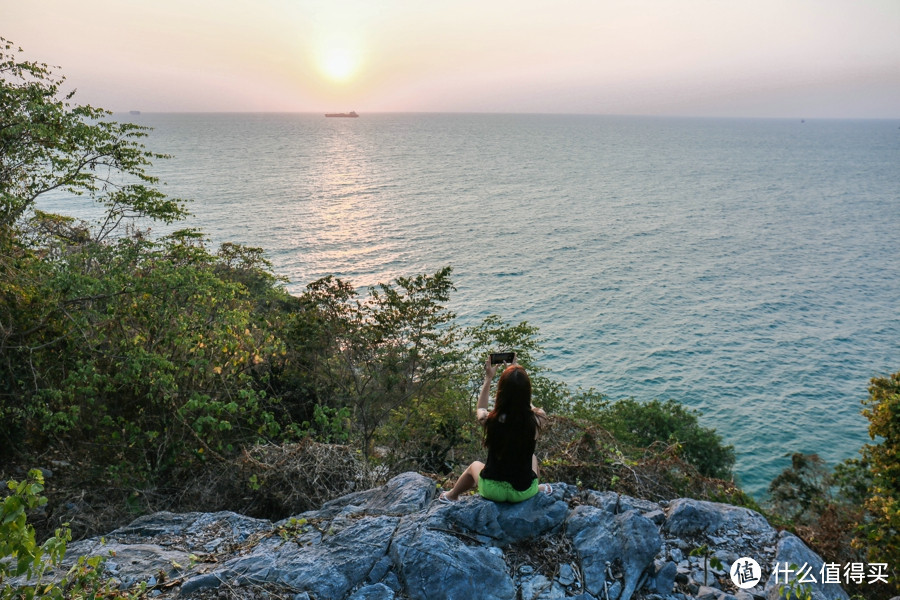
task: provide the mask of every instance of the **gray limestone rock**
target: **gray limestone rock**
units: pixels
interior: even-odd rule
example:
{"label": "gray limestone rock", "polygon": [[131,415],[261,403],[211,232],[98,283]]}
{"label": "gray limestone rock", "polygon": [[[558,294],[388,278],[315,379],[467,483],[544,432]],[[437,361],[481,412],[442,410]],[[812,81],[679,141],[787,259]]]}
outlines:
{"label": "gray limestone rock", "polygon": [[539,574],[535,574],[521,581],[520,590],[521,600],[537,600],[544,597],[546,592],[549,592],[552,588],[552,581],[543,575]]}
{"label": "gray limestone rock", "polygon": [[180,596],[189,596],[195,592],[200,590],[219,587],[223,582],[216,574],[201,574],[188,579],[181,585]]}
{"label": "gray limestone rock", "polygon": [[726,600],[726,594],[721,590],[711,587],[701,586],[696,595],[697,600]]}
{"label": "gray limestone rock", "polygon": [[654,579],[654,586],[656,590],[661,593],[671,593],[674,587],[677,573],[677,565],[673,562],[669,561],[664,563],[660,569],[656,573]]}
{"label": "gray limestone rock", "polygon": [[[118,581],[122,589],[147,581],[162,574],[167,579],[179,578],[186,572],[191,562],[190,552],[163,547],[155,544],[138,543],[132,544],[122,544],[115,542],[105,543],[96,538],[71,544],[67,550],[64,566],[71,566],[82,556],[100,556],[106,558],[105,568],[108,575]],[[61,577],[64,572],[56,573]]]}
{"label": "gray limestone rock", "polygon": [[216,547],[226,544],[235,544],[244,542],[252,535],[271,531],[274,527],[270,521],[248,517],[229,511],[210,513],[195,512],[178,514],[165,511],[139,517],[126,526],[117,529],[105,536],[107,540],[130,544],[135,541],[165,545],[182,545],[194,551],[206,551],[205,546],[215,542]]}
{"label": "gray limestone rock", "polygon": [[383,583],[378,583],[373,585],[369,585],[359,589],[350,596],[347,600],[393,600],[395,596],[394,591]]}
{"label": "gray limestone rock", "polygon": [[576,580],[576,575],[572,565],[564,563],[560,565],[556,579],[562,586],[566,587],[572,585]]}
{"label": "gray limestone rock", "polygon": [[224,580],[234,579],[239,585],[256,584],[273,584],[310,592],[316,597],[329,598],[344,598],[350,590],[363,583],[375,565],[386,553],[399,521],[398,517],[376,516],[331,523],[330,530],[323,533],[318,543],[305,545],[272,537],[256,546],[249,554],[228,561],[214,573]]}
{"label": "gray limestone rock", "polygon": [[757,535],[774,535],[775,531],[762,515],[749,509],[718,503],[689,499],[678,499],[671,502],[667,509],[667,519],[664,527],[666,532],[675,536],[689,536],[701,534],[713,534],[722,529],[736,528],[742,531]]}
{"label": "gray limestone rock", "polygon": [[660,509],[660,505],[650,501],[636,498],[610,491],[597,492],[599,491],[588,490],[585,495],[585,502],[591,505],[616,514],[622,513],[631,510],[637,510],[643,513],[651,513]]}
{"label": "gray limestone rock", "polygon": [[[823,561],[790,533],[778,535],[761,515],[743,508],[682,498],[659,504],[608,492],[580,492],[573,486],[553,483],[553,495],[540,494],[520,504],[494,503],[473,495],[451,505],[434,502],[436,482],[415,473],[405,473],[374,489],[357,492],[329,502],[320,509],[275,523],[227,512],[174,514],[164,512],[141,517],[105,536],[70,544],[63,567],[70,565],[80,556],[106,556],[105,571],[124,587],[144,581],[151,584],[165,580],[169,587],[151,592],[163,598],[208,596],[211,588],[261,585],[286,591],[287,597],[344,600],[442,599],[453,600],[551,600],[573,597],[579,600],[631,600],[634,596],[662,600],[684,600],[702,595],[713,600],[771,600],[778,595],[773,577],[753,589],[730,594],[714,588],[716,575],[730,588],[727,573],[710,568],[710,587],[702,587],[702,562],[688,554],[702,543],[727,567],[740,556],[758,557],[760,564],[806,564],[817,577]],[[555,578],[521,562],[522,549],[564,531],[578,557],[561,563]],[[812,587],[814,600],[847,599],[839,585]],[[66,569],[56,569],[55,577],[60,578]]]}
{"label": "gray limestone rock", "polygon": [[571,514],[567,521],[567,533],[571,538],[581,560],[586,590],[595,595],[601,593],[607,580],[607,565],[621,564],[625,577],[620,600],[629,600],[635,591],[639,579],[658,553],[662,543],[657,527],[650,521],[633,510],[615,515],[604,510],[589,506],[578,506]]}
{"label": "gray limestone rock", "polygon": [[563,523],[569,512],[568,504],[540,492],[531,499],[515,504],[493,502],[477,496],[471,496],[442,508],[447,527],[453,527],[482,536],[495,545],[501,546],[536,537],[555,530]]}
{"label": "gray limestone rock", "polygon": [[461,538],[432,529],[415,519],[406,519],[398,530],[390,547],[390,555],[394,563],[407,596],[413,600],[465,600],[476,598],[487,600],[512,600],[516,598],[516,588],[508,574],[503,558],[481,545],[470,545]]}
{"label": "gray limestone rock", "polygon": [[[807,583],[812,594],[812,600],[848,600],[848,595],[838,584],[830,583],[823,585],[821,569],[824,562],[820,556],[811,550],[798,537],[784,530],[779,536],[775,557],[776,565],[782,572],[773,571],[765,585],[765,595],[768,600],[777,600],[779,596],[779,585],[796,579],[805,580],[815,579],[815,583]],[[794,570],[795,574],[785,574],[784,569]]]}
{"label": "gray limestone rock", "polygon": [[317,518],[331,517],[341,514],[394,515],[405,515],[420,511],[429,505],[435,494],[436,486],[434,481],[417,473],[409,472],[394,477],[383,486],[350,494],[324,504],[320,511],[311,511]]}

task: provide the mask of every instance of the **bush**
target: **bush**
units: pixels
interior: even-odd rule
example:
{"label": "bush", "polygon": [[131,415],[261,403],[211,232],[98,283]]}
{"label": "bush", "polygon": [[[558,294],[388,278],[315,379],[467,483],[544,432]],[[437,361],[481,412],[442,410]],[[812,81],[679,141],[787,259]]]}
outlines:
{"label": "bush", "polygon": [[830,501],[832,481],[824,461],[816,454],[793,453],[791,457],[791,466],[787,468],[770,483],[769,488],[773,510],[788,520],[802,524],[809,524],[819,515]]}
{"label": "bush", "polygon": [[679,497],[691,497],[747,505],[748,499],[730,482],[702,476],[695,467],[680,457],[676,446],[656,442],[649,447],[637,448],[626,444],[591,420],[561,416],[550,416],[550,425],[539,441],[537,450],[541,465],[541,478],[548,481],[562,481],[590,489],[614,491],[636,497],[658,500],[668,500]]}
{"label": "bush", "polygon": [[694,466],[702,476],[730,480],[735,458],[732,445],[723,445],[721,437],[713,429],[700,426],[698,419],[699,413],[670,400],[663,402],[656,400],[644,403],[631,399],[623,399],[607,405],[597,405],[592,418],[600,425],[609,431],[618,439],[637,447],[648,447],[657,442],[678,446],[680,456],[688,463]]}
{"label": "bush", "polygon": [[888,585],[877,586],[850,584],[848,590],[868,598],[885,600],[900,591],[897,566],[900,562],[900,437],[900,372],[890,376],[872,379],[863,414],[870,420],[869,433],[875,444],[867,444],[860,450],[861,458],[842,461],[830,473],[817,455],[793,454],[791,467],[784,470],[770,485],[772,517],[792,529],[828,562],[843,564],[868,562],[888,564]]}
{"label": "bush", "polygon": [[[55,75],[51,67],[22,59],[9,41],[0,39],[0,243],[0,458],[66,444],[130,485],[140,486],[206,454],[232,452],[237,444],[275,437],[282,431],[273,400],[266,391],[267,363],[282,352],[275,319],[259,308],[285,299],[259,250],[226,244],[217,255],[207,251],[201,233],[186,230],[152,241],[137,219],[171,223],[187,215],[183,202],[166,197],[146,170],[161,155],[147,151],[140,142],[148,128],[110,121],[108,111],[70,102],[74,94],[60,97],[64,78]],[[91,198],[102,214],[93,225],[35,210],[37,198],[55,189]]]}
{"label": "bush", "polygon": [[[60,580],[48,581],[44,578],[52,568],[60,565],[71,537],[67,528],[59,529],[41,545],[36,544],[35,530],[27,521],[27,512],[46,504],[46,498],[40,495],[44,488],[43,476],[39,470],[31,470],[26,479],[20,482],[10,480],[6,485],[11,492],[0,504],[0,587],[0,597],[4,600],[31,600],[37,598],[51,600],[122,597],[112,584],[102,579],[100,568],[102,561],[101,557],[81,558]],[[9,578],[21,578],[13,584]]]}
{"label": "bush", "polygon": [[861,451],[870,471],[871,480],[865,505],[867,518],[863,525],[862,531],[870,562],[888,563],[895,592],[900,592],[900,515],[900,371],[886,377],[872,378],[869,389],[869,398],[863,402],[866,407],[863,413],[870,421],[869,434],[872,440],[880,440],[880,443],[865,445]]}
{"label": "bush", "polygon": [[113,474],[135,484],[166,475],[174,467],[202,459],[205,454],[232,452],[241,443],[276,437],[282,432],[265,388],[266,364],[283,351],[282,345],[253,310],[253,302],[243,285],[226,279],[218,271],[218,260],[189,233],[159,240],[121,239],[112,244],[88,243],[69,248],[53,266],[53,275],[39,282],[45,298],[55,299],[46,309],[42,334],[52,339],[29,349],[23,360],[32,377],[19,379],[12,397],[24,408],[16,415],[26,423],[36,446],[44,439],[65,440],[77,447],[89,448],[98,464],[108,466]]}
{"label": "bush", "polygon": [[310,438],[297,443],[261,444],[245,448],[239,455],[220,461],[210,461],[195,473],[180,489],[179,510],[210,512],[228,510],[255,517],[276,520],[319,508],[326,502],[349,493],[370,488],[380,482],[374,471],[358,449],[345,445],[318,443]]}

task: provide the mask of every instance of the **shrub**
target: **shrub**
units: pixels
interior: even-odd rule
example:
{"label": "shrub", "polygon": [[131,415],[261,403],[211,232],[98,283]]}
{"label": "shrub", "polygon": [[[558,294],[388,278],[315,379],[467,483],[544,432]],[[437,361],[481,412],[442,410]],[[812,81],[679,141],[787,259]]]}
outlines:
{"label": "shrub", "polygon": [[722,444],[722,438],[711,428],[702,427],[698,420],[699,413],[683,406],[673,400],[662,402],[655,400],[643,403],[633,399],[623,399],[607,405],[597,404],[592,418],[620,440],[638,447],[649,447],[655,442],[675,444],[680,448],[679,455],[688,463],[696,467],[702,476],[729,480],[735,459],[733,446]]}
{"label": "shrub", "polygon": [[[60,580],[48,581],[44,578],[51,569],[60,565],[65,554],[67,543],[72,538],[68,528],[59,529],[41,545],[36,544],[35,529],[28,523],[27,512],[46,504],[46,498],[40,495],[44,488],[42,473],[38,470],[31,470],[26,479],[20,482],[11,480],[6,484],[11,493],[5,497],[0,505],[0,587],[0,597],[4,600],[31,600],[37,598],[51,600],[122,597],[108,581],[102,580],[100,566],[103,560],[99,557],[81,558]],[[8,579],[17,577],[21,578],[13,584]]]}
{"label": "shrub", "polygon": [[868,517],[864,523],[862,530],[870,561],[888,563],[895,592],[900,590],[900,510],[900,370],[888,377],[873,378],[870,383],[868,400],[863,401],[866,407],[862,413],[869,419],[869,434],[872,440],[881,440],[878,444],[865,445],[861,452],[869,467],[871,480],[865,505]]}
{"label": "shrub", "polygon": [[773,510],[791,521],[808,525],[820,514],[831,498],[830,490],[832,481],[824,461],[816,454],[793,453],[791,457],[791,466],[787,468],[771,482],[768,489],[771,496]]}

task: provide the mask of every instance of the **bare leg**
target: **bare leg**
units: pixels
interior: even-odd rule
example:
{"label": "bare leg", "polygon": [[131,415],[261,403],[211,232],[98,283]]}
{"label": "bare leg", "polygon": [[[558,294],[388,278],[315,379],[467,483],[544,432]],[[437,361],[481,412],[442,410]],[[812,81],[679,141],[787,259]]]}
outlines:
{"label": "bare leg", "polygon": [[459,478],[451,490],[442,495],[450,501],[456,501],[462,493],[477,487],[481,471],[485,465],[479,461],[473,461]]}
{"label": "bare leg", "polygon": [[[539,463],[536,455],[532,455],[532,467],[535,474],[539,477],[540,473],[539,467]],[[552,487],[548,484],[539,484],[539,490],[549,494],[552,493]]]}

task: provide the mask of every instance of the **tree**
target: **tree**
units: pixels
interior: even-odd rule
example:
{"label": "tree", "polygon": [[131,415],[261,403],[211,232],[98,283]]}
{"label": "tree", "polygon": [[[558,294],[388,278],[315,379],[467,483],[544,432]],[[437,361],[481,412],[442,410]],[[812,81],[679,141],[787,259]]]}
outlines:
{"label": "tree", "polygon": [[[77,285],[48,286],[49,282],[60,279],[59,258],[90,240],[105,240],[122,223],[142,216],[169,223],[187,214],[182,202],[168,198],[155,187],[157,180],[144,171],[153,158],[163,157],[145,150],[138,140],[146,135],[146,127],[111,122],[108,111],[70,103],[75,91],[63,95],[64,77],[57,76],[48,65],[22,59],[22,50],[0,37],[0,357],[0,439],[25,435],[21,420],[27,416],[28,407],[21,397],[21,387],[27,380],[36,385],[40,375],[35,364],[36,353],[48,354],[67,334],[66,319],[80,303],[91,301],[92,293],[81,299]],[[68,218],[35,211],[36,199],[56,189],[90,197],[104,208],[95,229]]]}
{"label": "tree", "polygon": [[[140,142],[149,129],[110,120],[108,111],[74,103],[51,67],[22,59],[9,40],[0,40],[0,457],[23,448],[34,450],[49,440],[83,446],[99,464],[149,477],[189,463],[186,458],[227,451],[244,442],[268,438],[279,431],[265,386],[269,360],[282,351],[280,342],[263,307],[289,301],[259,250],[226,243],[218,254],[211,253],[201,232],[184,229],[154,240],[134,221],[141,218],[170,223],[186,215],[184,202],[166,197],[145,169],[164,155],[148,152]],[[37,198],[54,191],[86,196],[98,204],[100,218],[93,224],[36,210]]]}
{"label": "tree", "polygon": [[0,229],[8,229],[32,211],[37,197],[54,190],[64,190],[77,195],[86,195],[106,208],[94,233],[97,239],[104,239],[125,220],[144,217],[170,223],[187,215],[183,202],[168,198],[156,188],[157,180],[144,171],[152,160],[165,156],[147,151],[138,141],[147,135],[148,128],[132,124],[109,121],[109,111],[85,105],[72,104],[73,90],[60,99],[65,78],[56,75],[49,65],[20,59],[21,49],[0,37]]}
{"label": "tree", "polygon": [[309,371],[320,402],[332,409],[350,407],[365,452],[370,454],[376,431],[395,409],[410,405],[427,396],[441,393],[446,380],[458,363],[458,330],[452,323],[455,315],[444,306],[453,287],[448,266],[431,275],[422,275],[412,278],[401,277],[391,284],[380,284],[370,290],[368,298],[361,300],[351,286],[333,277],[327,277],[310,284],[301,299],[307,308],[295,321],[295,340],[301,347],[302,360]]}
{"label": "tree", "polygon": [[774,510],[789,519],[798,523],[807,524],[815,520],[832,500],[830,489],[833,483],[825,462],[816,454],[792,453],[791,458],[791,467],[787,468],[771,482],[768,489],[771,495]]}
{"label": "tree", "polygon": [[869,435],[872,440],[881,440],[876,444],[866,444],[861,451],[864,460],[869,466],[871,479],[868,498],[865,504],[869,517],[863,524],[870,562],[888,563],[891,574],[889,581],[893,582],[896,591],[900,591],[900,511],[900,370],[888,377],[873,378],[870,383],[869,396],[863,403],[866,407],[862,412],[869,420]]}

